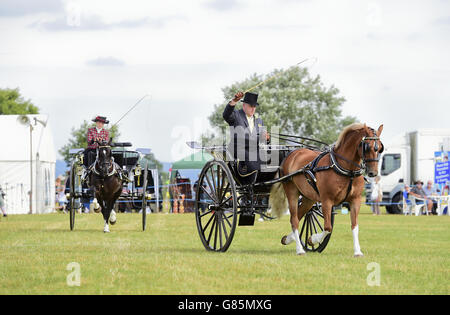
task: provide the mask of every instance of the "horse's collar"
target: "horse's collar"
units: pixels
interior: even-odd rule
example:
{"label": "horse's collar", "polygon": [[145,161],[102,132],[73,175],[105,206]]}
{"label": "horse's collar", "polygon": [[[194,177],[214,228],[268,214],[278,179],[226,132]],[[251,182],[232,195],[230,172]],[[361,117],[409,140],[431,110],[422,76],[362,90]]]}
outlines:
{"label": "horse's collar", "polygon": [[96,166],[98,165],[98,160],[96,160],[92,168],[92,171],[97,175],[101,177],[106,177],[104,178],[110,177],[116,174],[117,172],[117,168],[115,166],[114,162],[112,162],[112,171],[107,173],[106,176],[102,174],[98,171]]}
{"label": "horse's collar", "polygon": [[[351,161],[344,157],[338,154],[334,151],[334,147],[333,146],[330,150],[330,157],[332,165],[331,166],[335,172],[336,172],[341,175],[352,178],[361,176],[363,174],[364,170],[363,166],[352,161]],[[339,164],[337,158],[335,157],[338,157],[354,165],[359,168],[356,170],[348,170],[343,167]]]}

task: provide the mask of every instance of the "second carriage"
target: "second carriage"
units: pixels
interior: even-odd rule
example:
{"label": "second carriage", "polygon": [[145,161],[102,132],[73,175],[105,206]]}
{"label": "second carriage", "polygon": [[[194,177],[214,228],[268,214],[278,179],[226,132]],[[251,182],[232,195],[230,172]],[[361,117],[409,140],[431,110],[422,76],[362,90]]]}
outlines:
{"label": "second carriage", "polygon": [[[244,226],[253,226],[256,214],[268,219],[272,219],[268,213],[270,192],[272,185],[285,180],[289,176],[277,177],[280,165],[284,158],[295,149],[304,148],[304,144],[288,145],[267,145],[264,149],[266,162],[261,165],[261,169],[250,182],[239,173],[239,160],[233,158],[225,146],[203,147],[194,142],[189,142],[189,146],[194,149],[206,150],[215,158],[206,163],[199,176],[196,192],[195,206],[196,222],[199,235],[203,245],[208,251],[221,252],[227,251],[232,242],[237,225]],[[300,240],[305,251],[322,252],[328,244],[331,234],[327,236],[321,244],[316,246],[309,244],[308,240],[310,236],[316,233],[321,233],[324,229],[322,208],[320,203],[316,203],[304,216],[300,224]],[[335,213],[333,210],[330,221],[334,226],[334,217]]]}
{"label": "second carriage", "polygon": [[[130,179],[130,183],[124,183],[121,195],[116,203],[116,211],[122,208],[138,210],[142,215],[142,230],[146,231],[147,213],[147,207],[149,207],[151,202],[155,202],[157,211],[161,208],[162,202],[159,197],[161,192],[155,187],[159,187],[159,175],[157,170],[152,170],[148,160],[144,157],[150,153],[150,149],[146,149],[126,150],[133,145],[127,141],[123,143],[114,143],[112,153],[114,160],[123,171],[125,175]],[[72,149],[69,153],[73,156],[66,191],[68,199],[68,206],[70,217],[70,229],[73,230],[75,225],[75,217],[77,210],[82,209],[82,199],[90,200],[93,196],[93,193],[87,186],[83,179],[84,175],[87,170],[87,166],[84,160],[84,149]]]}

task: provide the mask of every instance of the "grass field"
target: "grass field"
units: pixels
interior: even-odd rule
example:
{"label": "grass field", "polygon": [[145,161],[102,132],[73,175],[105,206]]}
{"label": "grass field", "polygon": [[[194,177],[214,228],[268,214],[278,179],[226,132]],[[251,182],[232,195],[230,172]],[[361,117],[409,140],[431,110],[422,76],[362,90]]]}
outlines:
{"label": "grass field", "polygon": [[[70,232],[68,215],[60,214],[11,216],[0,221],[0,294],[257,294],[450,294],[450,217],[411,217],[384,215],[376,217],[370,214],[368,208],[364,208],[360,216],[360,241],[365,257],[357,259],[352,257],[353,248],[348,215],[337,214],[334,231],[328,247],[322,254],[311,253],[302,257],[295,255],[295,245],[285,246],[280,245],[280,238],[289,231],[288,217],[269,222],[256,222],[255,227],[238,227],[232,244],[228,252],[218,254],[205,251],[197,234],[194,214],[179,215],[157,214],[149,216],[148,230],[141,232],[141,217],[136,214],[120,214],[116,225],[111,228],[111,234],[104,234],[101,214],[77,215],[75,231]],[[81,286],[68,287],[66,279],[71,272],[66,269],[71,262],[79,263],[81,275]],[[370,263],[379,263],[380,286],[369,286],[366,279],[375,270],[367,268]]]}

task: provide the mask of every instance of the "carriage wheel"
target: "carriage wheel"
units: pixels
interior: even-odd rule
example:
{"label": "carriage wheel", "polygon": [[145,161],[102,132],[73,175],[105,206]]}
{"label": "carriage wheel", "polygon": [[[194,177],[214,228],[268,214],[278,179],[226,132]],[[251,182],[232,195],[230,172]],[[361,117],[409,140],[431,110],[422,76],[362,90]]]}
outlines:
{"label": "carriage wheel", "polygon": [[221,252],[227,251],[233,239],[237,223],[237,195],[234,180],[230,171],[225,162],[213,160],[207,163],[204,167],[201,173],[197,184],[195,206],[196,222],[201,241],[206,249],[210,251]]}
{"label": "carriage wheel", "polygon": [[[321,244],[313,246],[308,243],[309,237],[314,234],[323,232],[324,220],[323,215],[322,208],[320,204],[315,204],[312,209],[307,212],[302,219],[304,223],[300,222],[301,227],[300,232],[300,240],[305,251],[310,252],[317,252],[321,253],[326,247],[331,237],[331,234],[327,235]],[[334,218],[335,214],[333,209],[332,211],[331,218],[331,222],[332,228],[334,225]]]}
{"label": "carriage wheel", "polygon": [[70,230],[73,231],[75,224],[75,215],[76,211],[75,207],[76,203],[76,192],[77,178],[75,161],[72,165],[70,172],[70,207],[69,211],[70,221]]}
{"label": "carriage wheel", "polygon": [[142,190],[143,188],[142,205],[142,226],[144,232],[146,229],[146,219],[147,215],[146,211],[147,205],[147,188],[148,166],[148,162],[145,163],[145,168],[143,174],[144,178],[143,181]]}

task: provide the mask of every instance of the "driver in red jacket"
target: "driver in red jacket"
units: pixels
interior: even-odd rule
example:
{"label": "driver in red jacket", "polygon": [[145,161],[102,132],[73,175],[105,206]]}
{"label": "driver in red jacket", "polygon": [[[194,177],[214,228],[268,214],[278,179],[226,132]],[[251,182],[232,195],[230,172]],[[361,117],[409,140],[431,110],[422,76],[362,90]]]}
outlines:
{"label": "driver in red jacket", "polygon": [[96,127],[88,129],[87,138],[88,147],[85,152],[85,165],[89,168],[95,162],[96,156],[96,150],[98,146],[98,142],[109,142],[110,138],[109,131],[104,128],[105,124],[110,124],[106,117],[98,116],[92,121],[96,123]]}

